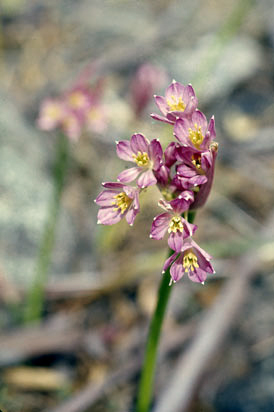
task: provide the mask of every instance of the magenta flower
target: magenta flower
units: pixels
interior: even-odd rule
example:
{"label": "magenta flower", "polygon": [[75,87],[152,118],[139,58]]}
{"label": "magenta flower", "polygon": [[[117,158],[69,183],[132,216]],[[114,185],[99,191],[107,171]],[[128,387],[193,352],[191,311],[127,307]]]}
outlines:
{"label": "magenta flower", "polygon": [[172,181],[176,186],[178,190],[192,189],[203,184],[207,183],[207,178],[206,174],[212,163],[212,156],[210,151],[202,152],[193,152],[192,148],[182,146],[177,149],[177,156],[178,160],[183,161],[176,168],[176,174]]}
{"label": "magenta flower", "polygon": [[59,126],[63,116],[64,110],[64,106],[63,102],[59,99],[47,99],[42,102],[42,103],[40,107],[39,116],[37,120],[37,124],[40,129],[42,130],[49,131],[54,129],[58,127]]}
{"label": "magenta flower", "polygon": [[155,96],[155,101],[158,107],[164,116],[162,116],[155,114],[150,115],[155,119],[171,124],[175,124],[177,118],[184,118],[190,116],[197,107],[198,101],[194,91],[191,85],[185,86],[178,82],[173,81],[166,90],[165,97],[161,96]]}
{"label": "magenta flower", "polygon": [[151,229],[150,236],[151,238],[159,240],[163,238],[167,231],[169,233],[168,242],[169,247],[177,252],[181,250],[184,240],[185,239],[191,236],[195,233],[197,226],[190,223],[181,216],[182,213],[188,209],[191,202],[193,202],[194,198],[193,192],[189,191],[183,191],[179,197],[169,202],[162,200],[158,203],[166,212],[159,215],[154,218]]}
{"label": "magenta flower", "polygon": [[197,110],[192,114],[190,119],[185,118],[177,120],[174,127],[174,135],[183,146],[190,147],[195,151],[203,151],[208,150],[209,146],[212,141],[216,136],[214,116],[211,117],[209,125],[205,116],[201,111]]}
{"label": "magenta flower", "polygon": [[212,258],[209,254],[199,247],[197,243],[192,240],[194,239],[188,238],[184,242],[180,253],[176,252],[165,261],[163,268],[163,274],[167,269],[171,265],[170,269],[171,281],[175,283],[182,278],[182,277],[186,272],[190,279],[194,282],[204,283],[207,277],[208,272],[210,274],[216,273],[215,272],[210,262]]}
{"label": "magenta flower", "polygon": [[195,201],[191,204],[190,209],[195,209],[204,205],[210,192],[214,175],[215,161],[218,148],[218,143],[211,143],[209,150],[202,152],[193,152],[193,148],[181,147],[177,150],[178,159],[184,162],[179,164],[176,169],[176,174],[171,182],[176,186],[178,190],[193,189],[195,193]]}
{"label": "magenta flower", "polygon": [[117,179],[119,182],[126,183],[131,182],[139,176],[137,183],[140,188],[144,188],[156,184],[157,180],[154,174],[160,167],[163,153],[161,145],[158,139],[154,139],[150,142],[144,135],[136,133],[132,136],[130,141],[121,141],[117,142],[117,156],[124,160],[134,162],[137,166],[123,171],[119,174]]}
{"label": "magenta flower", "polygon": [[179,164],[176,169],[177,173],[175,175],[172,180],[172,183],[176,186],[177,190],[194,189],[194,188],[203,184],[207,182],[207,177],[204,175],[199,174],[195,169],[194,167],[191,167],[185,164]]}
{"label": "magenta flower", "polygon": [[107,182],[102,184],[107,190],[103,190],[94,201],[100,206],[101,206],[98,212],[98,224],[111,225],[119,222],[124,216],[131,227],[132,226],[136,217],[136,216],[140,209],[139,200],[139,195],[140,189],[135,187],[124,185],[120,183]]}

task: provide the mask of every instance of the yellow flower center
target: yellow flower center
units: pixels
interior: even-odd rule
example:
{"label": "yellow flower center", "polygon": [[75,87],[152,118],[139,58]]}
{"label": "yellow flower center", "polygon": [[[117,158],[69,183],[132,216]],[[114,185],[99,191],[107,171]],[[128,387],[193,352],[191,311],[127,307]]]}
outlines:
{"label": "yellow flower center", "polygon": [[150,165],[150,160],[147,153],[146,152],[142,152],[138,151],[137,155],[133,154],[132,156],[134,160],[139,167],[145,167]]}
{"label": "yellow flower center", "polygon": [[94,121],[99,120],[101,116],[101,112],[96,108],[91,108],[88,112],[87,116],[90,121]]}
{"label": "yellow flower center", "polygon": [[186,274],[190,269],[190,271],[194,271],[194,268],[198,268],[199,266],[197,261],[197,257],[192,251],[188,251],[190,252],[185,253],[183,260],[183,266],[185,270]]}
{"label": "yellow flower center", "polygon": [[181,97],[180,96],[177,100],[173,94],[170,99],[167,100],[167,103],[170,109],[170,111],[184,111],[186,107],[186,105],[183,101]]}
{"label": "yellow flower center", "polygon": [[115,204],[114,210],[119,210],[120,208],[121,213],[123,213],[127,210],[130,205],[132,201],[132,199],[127,196],[125,192],[121,192],[113,197],[116,199],[113,203],[114,206]]}
{"label": "yellow flower center", "polygon": [[200,170],[201,168],[201,156],[197,154],[193,154],[192,157],[192,161],[191,159],[192,164],[196,167],[197,170]]}
{"label": "yellow flower center", "polygon": [[62,111],[59,105],[57,104],[53,104],[51,105],[50,105],[46,108],[45,113],[46,116],[52,119],[59,119],[61,117]]}
{"label": "yellow flower center", "polygon": [[74,92],[69,96],[68,101],[71,107],[76,109],[80,109],[84,107],[86,102],[86,96],[84,95],[80,92]]}
{"label": "yellow flower center", "polygon": [[183,224],[180,217],[178,216],[176,216],[172,218],[169,224],[168,233],[174,232],[175,234],[178,231],[183,232]]}
{"label": "yellow flower center", "polygon": [[198,149],[203,141],[204,137],[201,130],[201,126],[198,126],[196,122],[194,125],[194,129],[189,128],[189,138],[193,144]]}

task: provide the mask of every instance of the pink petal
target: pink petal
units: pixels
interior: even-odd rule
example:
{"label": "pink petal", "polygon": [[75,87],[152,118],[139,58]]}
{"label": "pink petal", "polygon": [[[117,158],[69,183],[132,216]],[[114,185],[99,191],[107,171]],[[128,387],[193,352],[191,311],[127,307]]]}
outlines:
{"label": "pink petal", "polygon": [[159,140],[155,139],[153,139],[150,144],[148,148],[148,153],[149,157],[153,162],[153,169],[156,170],[160,167],[160,163],[162,159],[163,153],[163,151],[160,143]]}
{"label": "pink petal", "polygon": [[161,112],[165,115],[166,115],[169,109],[166,102],[165,98],[161,96],[155,96],[155,102]]}
{"label": "pink petal", "polygon": [[176,282],[181,279],[184,274],[184,269],[182,263],[182,258],[181,254],[172,265],[170,270],[170,274],[171,276],[173,281]]}
{"label": "pink petal", "polygon": [[173,253],[164,263],[163,268],[163,272],[164,272],[168,269],[171,264],[175,259],[178,254],[177,252]]}
{"label": "pink petal", "polygon": [[116,188],[120,189],[118,188],[123,188],[124,185],[120,183],[116,182],[106,182],[102,183],[102,185],[103,187],[112,189]]}
{"label": "pink petal", "polygon": [[187,146],[189,146],[189,140],[188,138],[190,123],[187,119],[177,119],[174,128],[174,134],[177,139],[183,144]]}
{"label": "pink petal", "polygon": [[186,87],[180,83],[175,81],[176,82],[172,82],[168,87],[165,95],[167,100],[168,100],[172,98],[173,95],[177,101],[179,97],[183,97],[185,95]]}
{"label": "pink petal", "polygon": [[188,275],[190,280],[197,283],[202,283],[206,280],[207,276],[207,272],[199,268],[196,268],[195,271],[189,271]]}
{"label": "pink petal", "polygon": [[126,214],[125,218],[126,218],[127,223],[131,226],[132,226],[137,215],[138,211],[132,207],[130,207],[130,208]]}
{"label": "pink petal", "polygon": [[150,234],[150,236],[151,238],[159,240],[163,238],[165,234],[168,229],[169,224],[170,220],[171,217],[169,213],[163,213],[154,218],[151,229]]}
{"label": "pink petal", "polygon": [[115,211],[114,207],[108,207],[104,208],[100,208],[98,212],[98,223],[105,225],[110,225],[118,223],[122,218],[124,216],[116,209]]}
{"label": "pink petal", "polygon": [[215,120],[214,116],[212,116],[209,123],[208,128],[208,130],[210,133],[211,138],[214,139],[216,138],[215,124]]}
{"label": "pink petal", "polygon": [[112,205],[114,201],[114,196],[117,195],[117,191],[113,190],[104,190],[99,194],[95,200],[95,202],[99,205],[103,207],[108,207]]}
{"label": "pink petal", "polygon": [[137,183],[140,188],[144,188],[150,186],[151,186],[157,183],[157,180],[152,171],[153,170],[148,170],[144,172],[143,172],[138,179]]}
{"label": "pink petal", "polygon": [[127,183],[132,181],[137,178],[137,177],[142,170],[143,169],[136,167],[132,167],[134,168],[127,169],[123,171],[118,175],[117,180],[123,183]]}
{"label": "pink petal", "polygon": [[132,151],[136,154],[140,151],[141,153],[148,152],[148,146],[150,142],[148,140],[144,135],[137,133],[131,137],[130,144]]}
{"label": "pink petal", "polygon": [[179,253],[181,250],[183,243],[183,237],[184,239],[183,232],[176,231],[178,232],[171,232],[168,239],[168,244],[171,249]]}
{"label": "pink petal", "polygon": [[123,160],[128,161],[134,161],[133,156],[132,158],[133,153],[129,141],[119,141],[116,146],[116,148],[117,156]]}
{"label": "pink petal", "polygon": [[191,117],[193,127],[191,128],[193,128],[195,123],[197,123],[198,127],[201,126],[202,132],[204,136],[207,130],[207,121],[206,117],[201,111],[197,110],[192,114],[192,119]]}
{"label": "pink petal", "polygon": [[154,119],[160,121],[173,125],[175,121],[170,120],[164,117],[157,114],[151,114],[150,116]]}

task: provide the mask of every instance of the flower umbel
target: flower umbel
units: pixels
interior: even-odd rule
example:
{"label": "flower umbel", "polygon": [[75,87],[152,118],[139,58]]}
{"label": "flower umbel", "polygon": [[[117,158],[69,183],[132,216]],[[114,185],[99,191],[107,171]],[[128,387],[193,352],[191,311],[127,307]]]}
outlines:
{"label": "flower umbel", "polygon": [[[186,272],[192,281],[203,283],[209,273],[215,273],[210,263],[211,257],[191,239],[198,227],[188,221],[188,212],[204,205],[212,186],[218,144],[212,141],[216,137],[214,116],[208,123],[205,115],[197,109],[198,101],[194,91],[191,85],[185,86],[174,80],[167,88],[164,96],[155,96],[155,100],[158,107],[162,112],[162,116],[152,115],[154,119],[160,120],[173,126],[173,135],[177,140],[170,141],[164,151],[159,140],[155,138],[150,141],[141,133],[134,133],[129,140],[118,141],[116,147],[118,158],[133,163],[133,167],[124,170],[118,175],[116,183],[103,183],[105,190],[97,197],[96,202],[100,207],[98,214],[98,223],[109,225],[119,222],[124,216],[131,226],[140,210],[139,201],[139,196],[144,189],[157,185],[162,197],[158,204],[165,211],[154,218],[150,232],[150,237],[159,240],[168,235],[168,245],[174,252],[164,265],[164,271],[171,265],[170,271],[172,282],[177,282]],[[137,188],[127,185],[136,180]]]}

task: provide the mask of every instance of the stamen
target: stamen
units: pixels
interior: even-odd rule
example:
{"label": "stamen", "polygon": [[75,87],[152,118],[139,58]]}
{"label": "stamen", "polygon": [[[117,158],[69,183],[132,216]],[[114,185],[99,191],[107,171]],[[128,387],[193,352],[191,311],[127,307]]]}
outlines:
{"label": "stamen", "polygon": [[167,103],[170,109],[170,111],[184,111],[186,107],[186,104],[183,102],[182,97],[179,97],[177,100],[173,94],[171,97],[172,98],[167,100]]}
{"label": "stamen", "polygon": [[189,128],[189,138],[193,144],[198,149],[203,141],[204,137],[202,133],[201,126],[198,126],[196,122],[194,125],[194,129]]}
{"label": "stamen", "polygon": [[132,199],[127,196],[125,192],[121,192],[113,197],[116,199],[112,204],[116,206],[113,208],[115,211],[120,209],[120,211],[122,214],[127,210],[130,205],[132,201]]}
{"label": "stamen", "polygon": [[174,232],[175,234],[178,231],[183,232],[184,227],[181,219],[179,216],[176,216],[172,218],[169,224],[168,233]]}
{"label": "stamen", "polygon": [[198,262],[197,256],[191,251],[185,253],[183,260],[183,266],[185,269],[185,273],[189,272],[190,271],[194,271],[194,269],[199,267]]}
{"label": "stamen", "polygon": [[133,154],[132,156],[134,160],[139,167],[144,167],[149,166],[150,162],[150,160],[147,153],[145,152],[138,151],[137,155]]}
{"label": "stamen", "polygon": [[192,157],[192,161],[191,159],[192,164],[196,167],[196,169],[200,170],[201,168],[201,156],[198,154],[193,154]]}

